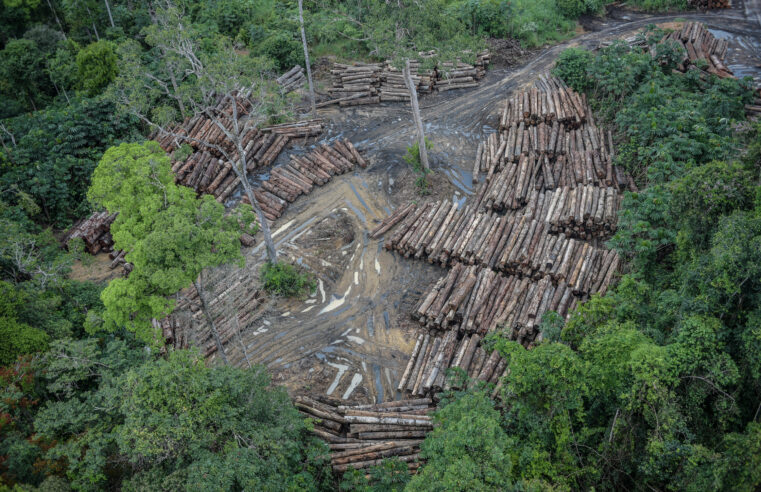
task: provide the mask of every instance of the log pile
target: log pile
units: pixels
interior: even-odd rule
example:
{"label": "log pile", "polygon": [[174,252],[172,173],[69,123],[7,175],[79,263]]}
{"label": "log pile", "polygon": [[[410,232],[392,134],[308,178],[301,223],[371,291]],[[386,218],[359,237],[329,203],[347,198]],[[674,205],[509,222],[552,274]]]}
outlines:
{"label": "log pile", "polygon": [[511,126],[517,126],[521,123],[525,126],[535,126],[541,123],[549,124],[556,120],[570,128],[578,127],[591,117],[591,112],[586,102],[585,95],[579,94],[567,87],[563,81],[554,77],[541,77],[532,88],[518,93],[506,101],[500,121],[500,130],[504,131]]}
{"label": "log pile", "polygon": [[[492,212],[471,214],[465,208],[458,219],[457,204],[446,201],[425,204],[410,216],[419,217],[417,221],[409,220],[391,237],[386,242],[386,248],[395,250],[407,257],[424,258],[431,263],[438,263],[444,266],[455,264],[479,265],[506,274],[530,278],[536,280],[548,275],[554,282],[567,281],[576,294],[586,294],[597,291],[593,287],[598,285],[599,275],[604,276],[609,266],[617,256],[614,252],[594,246],[587,242],[555,233],[562,227],[553,225],[561,222],[552,217],[552,221],[539,221],[528,215],[514,215],[500,216]],[[557,216],[564,220],[568,218],[559,211],[564,210],[557,199],[554,208],[546,207],[539,212],[551,217],[554,210],[558,210]],[[602,188],[588,187],[590,197],[594,197],[594,191]],[[608,201],[609,211],[616,211],[613,201]],[[594,223],[590,223],[590,230],[595,234]]]}
{"label": "log pile", "polygon": [[688,0],[688,5],[696,9],[703,11],[711,9],[722,9],[731,7],[731,0]]}
{"label": "log pile", "polygon": [[719,39],[713,36],[703,23],[697,22],[685,22],[680,30],[676,30],[664,36],[663,41],[676,41],[682,48],[682,58],[678,67],[679,71],[695,70],[700,69],[697,64],[704,64],[706,71],[721,78],[734,78],[732,71],[724,65],[723,60],[727,52],[728,44],[727,39]]}
{"label": "log pile", "polygon": [[502,108],[499,132],[491,135],[477,149],[473,175],[486,174],[469,203],[462,206],[449,200],[407,205],[396,210],[370,233],[371,239],[385,235],[385,247],[407,256],[443,265],[449,270],[421,298],[412,315],[423,327],[398,389],[413,396],[427,395],[446,387],[445,374],[449,367],[461,367],[473,379],[495,382],[504,371],[505,364],[496,353],[488,354],[480,344],[483,337],[496,330],[504,330],[510,338],[530,347],[540,339],[539,327],[544,315],[551,310],[565,318],[576,305],[595,293],[606,293],[621,263],[618,254],[601,246],[615,232],[622,191],[637,190],[632,178],[614,164],[612,136],[596,126],[586,101],[555,79],[542,78],[538,86],[512,96]]}
{"label": "log pile", "polygon": [[296,396],[293,403],[304,416],[314,420],[314,434],[328,442],[331,453],[331,464],[334,472],[342,473],[350,469],[366,469],[381,463],[383,459],[394,457],[408,464],[408,469],[413,472],[420,466],[419,458],[420,444],[426,435],[433,427],[433,422],[429,413],[435,409],[430,398],[421,398],[366,405],[342,405],[338,402],[325,398],[313,398],[306,396]]}
{"label": "log pile", "polygon": [[[246,279],[238,278],[217,295],[207,300],[209,311],[222,343],[226,345],[244,329],[252,320],[265,298],[264,292],[258,289],[248,289]],[[201,308],[201,303],[195,287],[191,286],[177,303],[175,313],[192,312],[190,319],[182,319],[173,313],[159,321],[153,320],[154,327],[161,330],[165,343],[181,350],[195,345],[206,358],[219,350],[207,324],[207,319]]]}
{"label": "log pile", "polygon": [[[232,163],[226,161],[220,153],[211,147],[194,151],[185,161],[174,161],[172,168],[178,183],[193,188],[197,192],[211,194],[221,202],[227,199],[239,185],[240,181],[232,169]],[[259,130],[253,129],[247,134],[242,143],[246,156],[248,172],[272,164],[291,139],[316,135],[322,131],[322,122],[317,120],[306,121],[269,127]],[[174,149],[172,141],[161,139],[160,143],[164,149],[170,151]],[[237,158],[237,153],[232,154]]]}
{"label": "log pile", "polygon": [[412,396],[432,394],[451,387],[450,382],[446,380],[448,368],[458,368],[465,372],[470,379],[496,384],[504,373],[508,362],[495,351],[487,353],[480,343],[484,337],[478,334],[459,334],[455,329],[442,335],[420,332],[412,354],[397,388],[400,393]]}
{"label": "log pile", "polygon": [[[548,311],[555,311],[564,317],[580,298],[565,281],[553,283],[549,276],[544,276],[539,281],[515,275],[505,275],[486,268],[455,263],[448,273],[440,279],[416,307],[412,316],[428,329],[445,331],[450,329],[464,333],[476,333],[483,335],[499,328],[513,330],[525,329],[521,341],[528,343],[533,342],[533,329],[538,326],[543,314]],[[571,273],[592,278],[594,270],[588,267],[586,272],[577,273],[584,269],[580,266]],[[601,286],[605,278],[600,274],[596,280]]]}
{"label": "log pile", "polygon": [[67,233],[62,242],[67,245],[72,239],[79,238],[83,240],[86,252],[95,255],[102,251],[111,252],[113,248],[113,239],[110,233],[110,226],[115,219],[117,214],[108,214],[108,212],[95,212],[89,217],[78,220]]}
{"label": "log pile", "polygon": [[[408,101],[410,97],[401,70],[393,65],[392,61],[388,60],[382,63],[361,63],[347,64],[335,63],[331,71],[332,77],[332,86],[328,91],[333,99],[318,104],[318,107],[333,104],[344,106],[351,106],[367,104],[374,104],[384,101]],[[477,86],[479,80],[485,76],[490,59],[489,51],[477,53],[475,65],[463,63],[444,63],[429,70],[421,72],[419,60],[410,60],[411,77],[419,95],[437,91],[443,91]],[[421,59],[435,56],[435,52],[419,53]]]}
{"label": "log pile", "polygon": [[[298,196],[309,193],[315,185],[321,186],[331,180],[333,176],[343,174],[354,169],[355,165],[365,168],[368,164],[350,141],[337,139],[331,145],[321,144],[308,153],[301,156],[291,155],[290,163],[274,168],[269,174],[269,179],[262,181],[259,187],[254,190],[254,194],[267,219],[273,221],[283,214],[288,204],[294,201]],[[244,195],[242,202],[249,203],[248,197]]]}
{"label": "log pile", "polygon": [[297,89],[302,86],[306,81],[304,70],[301,66],[297,64],[294,67],[284,74],[276,79],[276,83],[279,85],[282,92],[287,93]]}
{"label": "log pile", "polygon": [[[221,101],[214,111],[221,115],[218,122],[222,127],[204,115],[197,115],[172,128],[170,133],[154,132],[150,138],[158,142],[166,152],[173,152],[183,143],[189,144],[193,151],[186,159],[173,162],[172,167],[178,183],[193,188],[199,194],[204,193],[214,195],[218,201],[223,202],[230,196],[240,183],[232,168],[232,163],[227,161],[220,149],[237,160],[238,153],[224,131],[233,125],[232,104]],[[320,120],[307,120],[298,122],[276,125],[260,129],[250,128],[244,135],[241,142],[245,155],[248,172],[271,165],[291,139],[320,135],[324,123]],[[238,117],[244,117],[250,108],[247,100],[236,101]],[[171,134],[182,134],[183,138],[175,137]]]}

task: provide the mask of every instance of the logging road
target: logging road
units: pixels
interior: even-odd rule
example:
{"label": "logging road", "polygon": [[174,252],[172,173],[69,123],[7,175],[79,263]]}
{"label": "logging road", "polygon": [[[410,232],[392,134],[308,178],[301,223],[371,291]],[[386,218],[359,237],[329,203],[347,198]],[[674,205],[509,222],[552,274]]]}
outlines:
{"label": "logging road", "polygon": [[[275,381],[286,385],[294,392],[314,392],[361,402],[391,400],[415,341],[409,314],[421,293],[444,272],[440,268],[418,261],[408,261],[383,249],[381,241],[368,239],[367,232],[393,207],[407,200],[399,197],[400,178],[410,178],[401,157],[413,138],[414,129],[408,107],[402,103],[323,109],[318,112],[328,123],[322,142],[344,137],[352,141],[372,163],[369,168],[344,175],[293,203],[273,227],[280,251],[317,273],[320,283],[317,293],[307,300],[272,300],[242,329],[242,343],[230,341],[226,350],[233,363],[246,365],[242,347],[252,362],[267,364]],[[736,1],[733,8],[704,14],[694,13],[654,16],[614,10],[606,18],[585,20],[587,32],[567,42],[543,50],[525,64],[514,69],[492,69],[478,87],[425,96],[421,100],[426,133],[435,145],[430,157],[434,169],[454,185],[434,192],[440,197],[459,199],[472,192],[470,170],[478,143],[496,130],[499,106],[510,92],[533,82],[539,74],[548,72],[559,52],[572,45],[593,48],[606,41],[629,35],[648,24],[687,20],[703,21],[717,36],[731,38],[726,64],[739,76],[750,75],[761,83],[761,0]],[[243,271],[255,272],[264,258],[260,247],[253,248]],[[287,162],[289,153],[305,151],[297,147],[282,154],[275,165]],[[230,269],[211,273],[229,284]],[[252,288],[244,283],[240,288]]]}

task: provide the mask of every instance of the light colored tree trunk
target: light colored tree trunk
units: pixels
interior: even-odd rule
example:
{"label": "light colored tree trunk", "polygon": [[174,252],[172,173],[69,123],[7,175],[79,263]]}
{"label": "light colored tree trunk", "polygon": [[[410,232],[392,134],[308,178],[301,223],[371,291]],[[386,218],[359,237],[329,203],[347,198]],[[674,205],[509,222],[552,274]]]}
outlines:
{"label": "light colored tree trunk", "polygon": [[404,79],[410,94],[411,103],[414,122],[417,130],[418,138],[420,162],[425,170],[429,170],[430,168],[428,160],[426,144],[424,130],[417,97],[417,92],[411,76],[411,73],[409,59],[406,59],[403,71]]}
{"label": "light colored tree trunk", "polygon": [[305,32],[303,16],[303,0],[298,0],[300,27],[307,74],[309,88],[311,107],[312,117],[316,119],[316,113],[315,96],[310,63],[308,47]]}
{"label": "light colored tree trunk", "polygon": [[47,3],[50,9],[53,14],[55,19],[64,38],[65,39],[67,39],[66,34],[59,19],[55,10],[52,5],[51,0],[47,0]]}
{"label": "light colored tree trunk", "polygon": [[115,25],[113,20],[112,13],[110,7],[109,1],[108,0],[104,0],[106,7],[110,23],[112,28],[115,28]]}
{"label": "light colored tree trunk", "polygon": [[203,289],[201,278],[202,274],[199,275],[199,279],[193,282],[200,299],[201,304],[201,308],[207,320],[211,332],[217,346],[217,350],[221,357],[225,365],[229,365],[221,339],[215,325],[209,309],[208,304],[206,301],[206,295]]}
{"label": "light colored tree trunk", "polygon": [[[241,179],[245,192],[251,204],[259,219],[261,229],[264,236],[265,244],[269,261],[274,264],[277,263],[277,251],[274,242],[272,238],[270,229],[262,210],[254,195],[253,190],[246,177],[244,173]],[[236,169],[234,165],[232,169]]]}
{"label": "light colored tree trunk", "polygon": [[[98,31],[96,26],[94,22],[94,20],[90,21],[97,39],[97,41],[100,41],[100,39]],[[92,14],[89,8],[85,5],[88,16],[92,19],[94,19]]]}

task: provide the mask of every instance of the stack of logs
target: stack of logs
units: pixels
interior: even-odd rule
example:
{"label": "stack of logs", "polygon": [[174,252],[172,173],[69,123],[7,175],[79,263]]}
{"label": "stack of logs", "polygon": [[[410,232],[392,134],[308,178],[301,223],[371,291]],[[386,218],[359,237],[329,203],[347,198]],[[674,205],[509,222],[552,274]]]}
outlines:
{"label": "stack of logs", "polygon": [[[240,183],[239,179],[232,169],[232,164],[212,148],[199,149],[188,157],[185,161],[174,162],[172,168],[175,173],[177,182],[194,189],[199,193],[205,193],[214,195],[218,201],[223,202],[230,196]],[[242,144],[246,155],[248,173],[255,169],[271,165],[292,138],[311,136],[321,133],[322,123],[316,120],[267,128],[260,130],[251,130],[243,140]],[[174,150],[169,145],[165,150]],[[233,154],[237,159],[237,153]]]}
{"label": "stack of logs", "polygon": [[688,0],[688,4],[692,7],[699,10],[703,11],[711,9],[722,9],[731,7],[731,0]]}
{"label": "stack of logs", "polygon": [[306,80],[303,68],[299,65],[295,65],[294,67],[284,74],[276,79],[276,81],[283,93],[288,93],[302,86]]}
{"label": "stack of logs", "polygon": [[[337,139],[330,146],[323,143],[308,153],[301,156],[291,155],[290,163],[274,168],[269,174],[269,179],[261,182],[260,187],[254,190],[254,194],[266,218],[272,222],[283,214],[288,204],[292,202],[299,196],[311,192],[314,185],[320,186],[328,182],[335,175],[343,174],[354,169],[355,164],[365,168],[368,164],[350,141]],[[242,202],[249,203],[248,197],[244,195]]]}
{"label": "stack of logs", "polygon": [[67,233],[62,242],[67,245],[72,240],[76,238],[80,238],[84,241],[85,250],[90,254],[95,255],[102,251],[111,252],[113,248],[113,240],[110,233],[110,226],[115,219],[117,214],[110,214],[107,212],[96,212],[88,217],[77,221]]}
{"label": "stack of logs", "polygon": [[597,247],[587,242],[556,233],[552,222],[535,219],[527,215],[500,216],[492,212],[470,215],[466,210],[457,218],[457,204],[444,201],[424,205],[411,214],[395,234],[386,241],[385,247],[400,252],[406,257],[425,258],[431,263],[438,263],[445,267],[457,263],[483,266],[502,273],[523,276],[536,280],[549,275],[554,282],[567,281],[576,294],[586,294],[597,290],[599,275],[604,276],[610,263],[618,263],[616,252]]}
{"label": "stack of logs", "polygon": [[401,207],[370,232],[373,239],[386,233],[385,247],[415,258],[439,264],[450,269],[422,297],[412,316],[423,325],[416,347],[400,383],[399,390],[417,396],[446,387],[445,374],[449,367],[460,367],[472,378],[495,382],[505,369],[497,353],[487,354],[480,344],[482,336],[502,328],[510,338],[530,347],[540,339],[539,327],[546,312],[553,311],[566,318],[575,305],[595,293],[606,293],[621,262],[617,253],[601,246],[615,231],[622,190],[637,190],[630,176],[612,164],[614,153],[611,135],[596,127],[585,100],[556,79],[542,78],[536,87],[515,95],[506,102],[500,120],[500,133],[492,135],[478,148],[474,172],[487,175],[465,206],[446,200]]}
{"label": "stack of logs", "polygon": [[[153,320],[154,327],[161,330],[165,343],[181,350],[193,346],[198,347],[204,358],[214,354],[218,348],[210,330],[207,325],[207,319],[201,308],[200,298],[194,286],[182,292],[174,313],[192,312],[190,319],[183,319],[180,314],[172,314],[159,321]],[[263,290],[245,288],[247,284],[246,277],[236,279],[220,293],[207,301],[207,307],[220,337],[222,344],[226,345],[235,337],[239,337],[241,330],[248,325],[265,299]]]}
{"label": "stack of logs", "polygon": [[[318,104],[319,107],[337,103],[341,106],[350,106],[366,104],[374,104],[384,101],[408,101],[410,97],[401,70],[394,67],[390,60],[383,63],[355,63],[350,65],[335,63],[331,72],[333,79],[333,87],[327,90],[334,99]],[[420,73],[420,61],[410,60],[411,78],[419,94],[427,94],[435,90],[443,91],[477,86],[477,82],[484,77],[490,60],[490,55],[488,51],[477,53],[475,65],[458,62],[454,64],[449,62]],[[427,58],[433,56],[431,52],[425,53],[420,52],[420,58]]]}
{"label": "stack of logs", "polygon": [[410,471],[415,472],[420,465],[419,459],[420,445],[425,436],[433,427],[433,422],[429,413],[435,409],[430,398],[424,398],[394,401],[376,404],[347,406],[326,398],[313,398],[306,396],[295,396],[294,403],[301,413],[314,421],[314,434],[327,441],[331,454],[331,464],[334,472],[342,473],[350,469],[366,469],[379,464],[385,459],[393,457],[407,463]]}
{"label": "stack of logs", "polygon": [[706,66],[705,71],[721,78],[734,78],[732,71],[725,66],[722,61],[726,54],[729,42],[725,39],[717,39],[701,22],[685,22],[680,30],[676,30],[664,36],[663,41],[674,40],[683,47],[681,60],[678,69],[682,71],[699,69],[696,64],[702,59]]}
{"label": "stack of logs", "polygon": [[[227,161],[220,148],[234,159],[238,159],[238,153],[234,148],[234,143],[228,139],[225,130],[233,126],[232,105],[221,99],[214,111],[221,115],[216,122],[204,115],[197,115],[187,119],[181,124],[171,129],[171,133],[154,132],[151,138],[157,141],[166,152],[173,152],[183,143],[187,143],[194,151],[185,160],[173,162],[172,168],[178,183],[192,188],[199,193],[213,194],[222,203],[231,195],[241,182],[233,171],[231,163]],[[314,136],[322,133],[323,125],[322,120],[307,120],[299,122],[277,125],[261,129],[251,128],[243,136],[241,143],[244,150],[247,166],[247,173],[272,164],[291,139]],[[250,108],[248,100],[242,99],[237,102],[237,116],[244,117]],[[182,135],[182,139],[173,135]]]}

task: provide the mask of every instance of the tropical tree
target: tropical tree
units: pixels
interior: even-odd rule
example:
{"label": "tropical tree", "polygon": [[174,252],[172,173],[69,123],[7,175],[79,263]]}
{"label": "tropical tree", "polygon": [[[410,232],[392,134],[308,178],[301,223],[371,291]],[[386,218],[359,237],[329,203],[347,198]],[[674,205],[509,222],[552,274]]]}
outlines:
{"label": "tropical tree", "polygon": [[[178,143],[185,142],[216,150],[230,163],[259,219],[270,262],[277,263],[277,253],[268,224],[259,205],[247,176],[250,164],[243,145],[245,136],[280,111],[280,97],[272,82],[265,77],[263,61],[238,55],[229,41],[222,39],[214,41],[204,40],[200,32],[188,22],[180,9],[167,1],[155,12],[155,23],[146,30],[146,42],[158,49],[157,58],[146,64],[140,58],[139,51],[134,44],[125,46],[122,52],[122,70],[112,89],[112,94],[123,110],[135,115],[148,125],[174,138]],[[201,136],[190,136],[172,126],[183,113],[190,117],[201,116],[210,120],[225,136],[229,145],[220,145]],[[159,97],[169,102],[155,107],[155,103]],[[172,79],[172,74],[182,75],[182,80]],[[152,66],[161,67],[157,72]],[[204,43],[208,49],[201,49]]]}
{"label": "tropical tree", "polygon": [[101,294],[105,308],[103,316],[107,328],[112,330],[124,327],[136,332],[144,341],[153,342],[152,319],[159,319],[173,311],[173,302],[169,297],[194,282],[200,295],[205,314],[222,359],[227,362],[219,335],[208,311],[203,289],[197,282],[202,269],[233,262],[243,262],[239,241],[241,226],[247,228],[255,220],[246,205],[242,205],[232,214],[226,215],[223,206],[207,195],[197,199],[192,189],[175,185],[169,159],[157,143],[147,142],[143,144],[123,144],[108,150],[93,174],[93,183],[87,195],[93,203],[119,214],[111,227],[115,248],[128,251],[124,258],[135,266],[128,277],[113,280]]}

